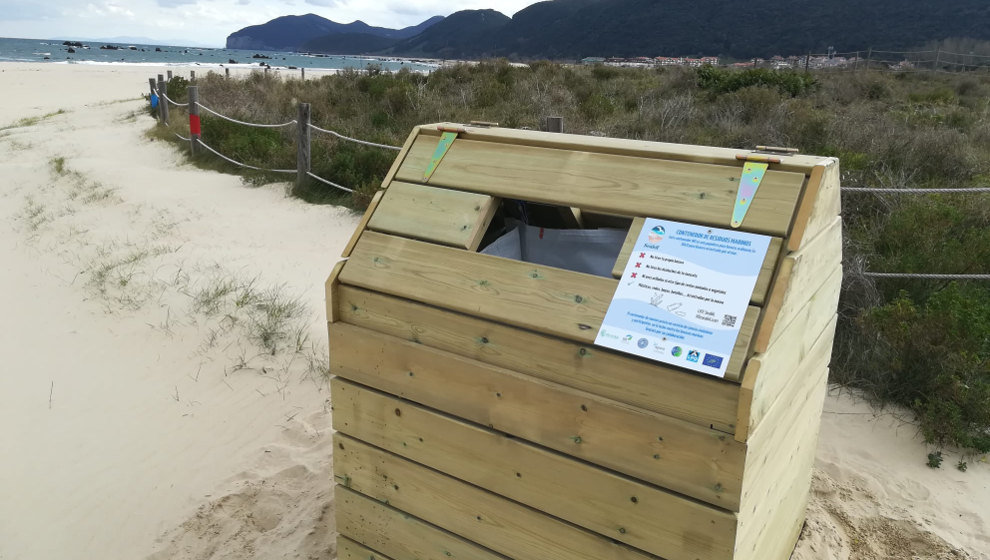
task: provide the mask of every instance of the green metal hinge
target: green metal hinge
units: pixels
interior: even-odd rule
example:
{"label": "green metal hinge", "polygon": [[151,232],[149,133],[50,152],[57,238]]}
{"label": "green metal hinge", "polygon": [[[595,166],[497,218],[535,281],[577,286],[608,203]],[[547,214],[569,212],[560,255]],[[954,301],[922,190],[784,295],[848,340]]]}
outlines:
{"label": "green metal hinge", "polygon": [[423,180],[424,183],[428,182],[438,167],[440,163],[449,150],[453,143],[457,138],[459,133],[464,129],[447,129],[441,127],[442,135],[431,159],[424,173]]}

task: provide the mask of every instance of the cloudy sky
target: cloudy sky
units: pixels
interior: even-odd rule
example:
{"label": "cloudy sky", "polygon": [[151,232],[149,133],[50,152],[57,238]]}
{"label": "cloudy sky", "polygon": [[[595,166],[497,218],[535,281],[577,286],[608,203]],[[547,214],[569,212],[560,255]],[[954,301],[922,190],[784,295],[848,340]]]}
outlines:
{"label": "cloudy sky", "polygon": [[280,16],[313,13],[341,23],[347,23],[359,19],[373,26],[398,28],[417,24],[434,15],[446,15],[464,9],[493,8],[509,16],[538,0],[0,0],[0,37],[51,39],[67,37],[81,38],[148,37],[160,42],[171,41],[222,47],[228,34],[247,26],[263,23]]}

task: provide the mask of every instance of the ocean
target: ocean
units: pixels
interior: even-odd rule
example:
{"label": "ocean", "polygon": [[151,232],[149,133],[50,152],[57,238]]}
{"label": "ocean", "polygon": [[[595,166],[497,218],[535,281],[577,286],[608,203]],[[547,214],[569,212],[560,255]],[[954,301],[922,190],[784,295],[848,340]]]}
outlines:
{"label": "ocean", "polygon": [[[259,66],[263,62],[274,68],[287,68],[340,69],[351,68],[364,69],[370,64],[380,65],[384,70],[397,71],[404,68],[419,72],[429,72],[439,65],[432,61],[403,60],[399,59],[278,52],[204,48],[162,45],[122,44],[81,41],[84,47],[73,47],[74,53],[69,52],[70,47],[59,40],[0,38],[0,62],[26,62],[68,64],[118,64],[166,66],[171,65],[200,65],[206,68]],[[270,57],[266,59],[253,58],[255,54]],[[103,50],[104,45],[118,48]]]}

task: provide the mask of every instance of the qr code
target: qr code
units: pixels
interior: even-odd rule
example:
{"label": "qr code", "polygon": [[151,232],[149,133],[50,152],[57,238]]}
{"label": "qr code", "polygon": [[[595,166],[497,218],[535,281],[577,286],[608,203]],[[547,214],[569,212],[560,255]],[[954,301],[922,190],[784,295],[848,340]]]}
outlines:
{"label": "qr code", "polygon": [[736,323],[738,317],[731,315],[724,315],[722,322],[722,325],[728,327],[734,327]]}

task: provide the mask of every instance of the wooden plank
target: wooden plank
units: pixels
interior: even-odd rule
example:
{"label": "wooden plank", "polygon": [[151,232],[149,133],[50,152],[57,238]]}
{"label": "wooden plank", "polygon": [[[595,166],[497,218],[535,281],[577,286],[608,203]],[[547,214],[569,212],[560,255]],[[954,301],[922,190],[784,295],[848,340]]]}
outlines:
{"label": "wooden plank", "polygon": [[[742,168],[741,161],[734,166],[714,165],[507,144],[457,138],[430,180],[430,184],[501,197],[574,207],[587,210],[631,216],[649,216],[729,228]],[[788,232],[805,178],[805,174],[773,170],[767,172],[746,218],[744,230],[781,236]],[[419,182],[436,146],[435,138],[421,136],[413,145],[396,176],[400,181]]]}
{"label": "wooden plank", "polygon": [[[736,155],[752,153],[748,150],[611,138],[596,137],[572,134],[554,134],[503,128],[483,129],[449,123],[423,125],[421,133],[425,136],[440,136],[437,126],[460,127],[465,131],[460,135],[465,139],[493,141],[509,144],[632,156],[661,158],[679,161],[728,165],[737,165]],[[797,155],[780,155],[781,163],[773,166],[781,170],[808,174],[814,166],[823,161],[821,156]]]}
{"label": "wooden plank", "polygon": [[[820,352],[831,353],[836,321],[835,313],[831,317],[812,308],[821,305],[816,301],[810,301],[805,327],[790,329],[776,341],[766,353],[755,356],[749,362],[740,388],[736,440],[744,442],[757,427],[777,400],[791,398],[789,389],[803,381],[796,376],[799,364],[811,355]],[[841,275],[829,282],[841,282]]]}
{"label": "wooden plank", "polygon": [[747,484],[739,523],[735,560],[788,560],[803,523],[816,452],[821,413],[827,386],[828,368],[821,362],[809,363],[809,367],[802,367],[808,380],[803,394],[793,403],[784,403],[759,429],[760,440],[750,447],[751,456],[747,461]]}
{"label": "wooden plank", "polygon": [[400,182],[396,181],[391,184],[379,204],[377,210],[368,223],[368,229],[416,239],[424,240],[474,251],[478,248],[497,207],[497,200],[491,196]]}
{"label": "wooden plank", "polygon": [[[771,240],[750,300],[753,305],[763,305],[780,256],[780,252],[783,244],[783,239],[775,237]],[[645,221],[643,218],[636,218],[632,225],[620,251],[618,258],[611,274],[615,278],[620,278],[624,272],[633,248]]]}
{"label": "wooden plank", "polygon": [[634,218],[628,230],[627,235],[619,252],[619,255],[612,270],[612,278],[621,278],[640,233],[645,223],[645,218],[638,217]]}
{"label": "wooden plank", "polygon": [[[342,283],[382,292],[587,344],[594,342],[617,285],[616,280],[444,247],[368,231],[362,237],[339,277]],[[750,306],[740,331],[727,374],[737,377],[748,354],[759,308]]]}
{"label": "wooden plank", "polygon": [[422,133],[423,127],[415,126],[403,144],[402,148],[397,156],[383,180],[381,185],[381,189],[387,189],[394,179],[396,174],[401,166],[417,137]]}
{"label": "wooden plank", "polygon": [[336,322],[339,318],[339,307],[336,295],[339,289],[339,275],[343,268],[345,260],[341,260],[335,264],[325,284],[325,294],[326,316],[328,323]]}
{"label": "wooden plank", "polygon": [[416,518],[338,485],[335,488],[335,504],[337,529],[341,535],[366,547],[380,552],[395,560],[510,560],[502,556]]}
{"label": "wooden plank", "polygon": [[726,434],[672,418],[642,411],[605,398],[512,372],[507,370],[343,323],[335,323],[330,331],[331,373],[413,401],[641,479],[730,510],[737,507],[745,447]]}
{"label": "wooden plank", "polygon": [[[810,461],[806,471],[799,472],[797,468],[805,454],[814,455],[822,407],[827,386],[827,365],[830,355],[815,355],[802,364],[798,374],[803,381],[789,400],[777,402],[768,415],[766,421],[751,435],[747,445],[747,452],[741,514],[750,519],[754,512],[771,510],[775,498],[779,497],[779,492],[788,487],[790,480],[797,478],[809,485],[811,478]],[[756,525],[747,521],[747,531]]]}
{"label": "wooden plank", "polygon": [[815,166],[808,181],[807,186],[795,214],[795,222],[788,240],[788,250],[793,252],[798,250],[813,239],[821,232],[828,228],[836,216],[841,214],[840,169],[839,160],[829,159]]}
{"label": "wooden plank", "polygon": [[[790,322],[795,318],[808,300],[834,271],[841,269],[842,253],[842,240],[841,217],[834,217],[828,228],[807,244],[798,252],[787,255],[782,262],[764,308],[763,318],[755,337],[755,352],[766,352],[772,342],[781,336],[789,327]],[[834,310],[827,313],[829,317]]]}
{"label": "wooden plank", "polygon": [[750,333],[754,332],[761,316],[759,307],[750,306],[747,310],[740,324],[740,331],[732,354],[727,365],[724,379],[730,381],[739,382],[745,363],[749,356],[753,354],[750,348],[752,336]]}
{"label": "wooden plank", "polygon": [[[651,560],[650,555],[573,525],[436,471],[432,470],[338,433],[334,439],[333,468],[337,481],[345,479],[347,487],[511,558],[549,560],[598,560],[604,558],[636,560]],[[730,559],[732,545],[731,540],[725,547],[720,558]],[[682,559],[712,558],[692,555]],[[733,519],[732,536],[735,528]]]}
{"label": "wooden plank", "polygon": [[738,387],[713,377],[691,373],[590,345],[579,344],[401,299],[348,286],[341,286],[337,293],[342,321],[550,381],[704,426],[731,433],[735,433]]}
{"label": "wooden plank", "polygon": [[729,512],[698,503],[655,487],[598,468],[491,430],[467,423],[335,377],[331,382],[334,406],[334,425],[337,430],[457,478],[609,537],[672,560],[721,557],[734,543],[735,516]]}
{"label": "wooden plank", "polygon": [[363,216],[344,249],[341,256],[344,257],[349,257],[362,234],[365,230],[367,225],[384,195],[384,191],[377,191],[371,201]]}
{"label": "wooden plank", "polygon": [[339,560],[394,560],[377,552],[339,534],[337,540],[337,554],[336,558]]}

